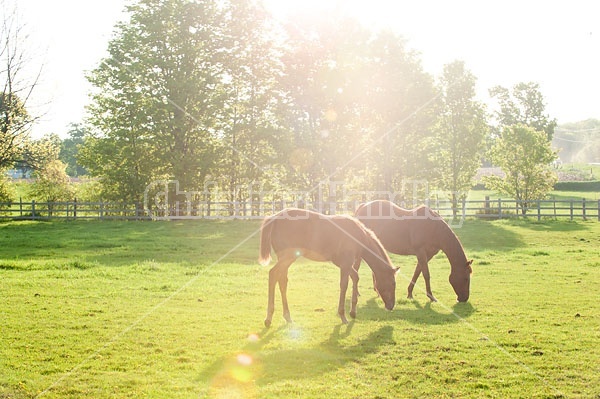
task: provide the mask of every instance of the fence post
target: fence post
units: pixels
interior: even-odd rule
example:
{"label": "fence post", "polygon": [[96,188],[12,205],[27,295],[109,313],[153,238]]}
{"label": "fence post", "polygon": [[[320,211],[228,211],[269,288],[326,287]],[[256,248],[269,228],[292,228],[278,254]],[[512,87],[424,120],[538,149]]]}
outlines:
{"label": "fence post", "polygon": [[104,202],[102,201],[100,202],[99,219],[102,220],[103,220],[104,214]]}
{"label": "fence post", "polygon": [[76,221],[77,217],[77,199],[75,196],[73,203],[73,217]]}
{"label": "fence post", "polygon": [[541,219],[541,206],[539,198],[537,201],[537,220],[540,221]]}
{"label": "fence post", "polygon": [[502,202],[500,198],[498,200],[498,215],[499,219],[502,219]]}
{"label": "fence post", "polygon": [[573,221],[573,199],[570,199],[570,220]]}
{"label": "fence post", "polygon": [[32,200],[31,210],[32,216],[32,220],[35,220],[36,216],[35,211],[35,200]]}
{"label": "fence post", "polygon": [[586,200],[584,197],[582,200],[582,217],[585,222],[587,220],[586,213]]}
{"label": "fence post", "polygon": [[600,223],[600,200],[598,200],[598,214],[597,218],[598,216],[598,220]]}

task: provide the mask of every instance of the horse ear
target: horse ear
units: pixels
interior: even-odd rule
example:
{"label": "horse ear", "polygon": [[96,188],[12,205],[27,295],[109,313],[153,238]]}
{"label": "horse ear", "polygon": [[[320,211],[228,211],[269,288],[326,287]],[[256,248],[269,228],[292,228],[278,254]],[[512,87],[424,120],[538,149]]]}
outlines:
{"label": "horse ear", "polygon": [[398,267],[396,267],[394,268],[394,272],[397,273],[400,269],[399,265]]}
{"label": "horse ear", "polygon": [[469,266],[471,266],[473,262],[473,259],[472,259],[468,261],[467,264]]}

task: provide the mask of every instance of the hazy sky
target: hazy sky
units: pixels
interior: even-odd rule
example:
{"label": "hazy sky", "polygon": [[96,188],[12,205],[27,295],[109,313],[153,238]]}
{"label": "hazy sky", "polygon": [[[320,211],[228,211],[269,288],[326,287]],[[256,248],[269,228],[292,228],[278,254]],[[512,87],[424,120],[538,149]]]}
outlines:
{"label": "hazy sky", "polygon": [[[547,112],[561,123],[600,117],[600,3],[593,1],[548,2],[544,1],[463,1],[343,0],[266,0],[268,6],[279,19],[299,8],[319,13],[334,10],[357,18],[373,29],[390,28],[408,39],[408,46],[420,52],[425,70],[439,77],[444,64],[460,59],[477,77],[481,100],[487,100],[487,90],[494,85],[510,86],[523,81],[539,82],[547,103]],[[45,114],[33,133],[37,135],[53,132],[64,136],[68,123],[81,121],[90,87],[84,77],[84,73],[94,68],[104,55],[115,24],[121,18],[126,0],[18,0],[18,9],[30,35],[28,40],[36,60],[44,63],[41,85],[36,94],[36,112]]]}

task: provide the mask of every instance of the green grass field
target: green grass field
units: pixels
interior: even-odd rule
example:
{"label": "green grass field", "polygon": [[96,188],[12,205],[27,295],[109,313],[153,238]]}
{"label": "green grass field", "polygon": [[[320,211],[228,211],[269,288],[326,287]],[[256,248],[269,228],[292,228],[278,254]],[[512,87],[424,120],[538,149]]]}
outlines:
{"label": "green grass field", "polygon": [[469,303],[458,305],[448,280],[449,264],[441,254],[431,262],[433,292],[440,302],[429,303],[418,281],[414,302],[403,298],[416,261],[413,257],[392,257],[399,267],[396,310],[388,313],[374,293],[368,267],[362,266],[358,318],[345,327],[336,314],[340,272],[331,264],[299,261],[290,268],[288,295],[294,324],[285,325],[278,295],[272,328],[263,328],[267,297],[268,267],[258,266],[258,221],[0,223],[0,398],[287,398],[291,397],[314,398],[600,398],[600,222],[469,221],[456,230],[474,264]]}

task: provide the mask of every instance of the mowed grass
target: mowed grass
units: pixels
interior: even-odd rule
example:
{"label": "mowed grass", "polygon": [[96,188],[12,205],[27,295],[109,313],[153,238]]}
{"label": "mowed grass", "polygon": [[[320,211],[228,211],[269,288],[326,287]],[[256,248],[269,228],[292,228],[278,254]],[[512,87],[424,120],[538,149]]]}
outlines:
{"label": "mowed grass", "polygon": [[470,301],[459,305],[448,282],[449,264],[442,254],[430,262],[433,291],[440,302],[430,304],[418,282],[414,301],[405,299],[406,287],[414,269],[415,257],[392,256],[399,267],[396,310],[388,313],[374,293],[368,266],[362,265],[358,317],[345,327],[336,314],[340,272],[333,265],[300,260],[290,268],[288,294],[294,323],[288,326],[281,316],[280,296],[276,294],[276,312],[271,329],[262,326],[266,311],[268,268],[257,265],[259,221],[111,222],[0,223],[0,398],[142,398],[331,398],[446,398],[600,398],[600,222],[469,221],[455,229],[474,264]]}

